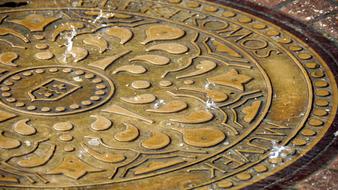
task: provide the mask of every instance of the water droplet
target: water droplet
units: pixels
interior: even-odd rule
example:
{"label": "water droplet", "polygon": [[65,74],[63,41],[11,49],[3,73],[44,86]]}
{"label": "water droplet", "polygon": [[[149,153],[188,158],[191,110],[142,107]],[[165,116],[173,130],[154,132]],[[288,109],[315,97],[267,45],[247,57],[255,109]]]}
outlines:
{"label": "water droplet", "polygon": [[206,82],[206,84],[204,86],[205,89],[211,89],[215,87],[215,84],[214,83]]}
{"label": "water droplet", "polygon": [[334,134],[335,138],[336,137],[338,136],[338,132],[337,130]]}
{"label": "water droplet", "polygon": [[98,146],[100,143],[98,139],[94,138],[89,140],[88,139],[88,144],[94,146]]}
{"label": "water droplet", "polygon": [[72,80],[79,82],[83,81],[81,77],[77,76],[72,78],[74,79]]}
{"label": "water droplet", "polygon": [[158,109],[160,106],[165,104],[165,101],[161,99],[160,100],[156,100],[153,106],[153,109]]}
{"label": "water droplet", "polygon": [[205,102],[206,106],[206,109],[214,109],[218,108],[217,104],[210,98],[208,97],[207,101]]}
{"label": "water droplet", "polygon": [[24,142],[26,146],[31,146],[33,144],[29,141],[27,140],[25,141]]}

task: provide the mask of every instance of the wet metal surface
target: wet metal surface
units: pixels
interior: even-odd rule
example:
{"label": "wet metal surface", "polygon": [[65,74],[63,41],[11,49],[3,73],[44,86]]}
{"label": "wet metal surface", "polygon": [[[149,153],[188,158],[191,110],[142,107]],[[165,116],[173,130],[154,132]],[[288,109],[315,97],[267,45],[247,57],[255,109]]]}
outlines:
{"label": "wet metal surface", "polygon": [[285,169],[303,157],[322,139],[334,120],[337,107],[337,91],[335,78],[327,64],[318,53],[300,39],[270,22],[233,8],[202,1],[171,0],[165,1],[57,1],[40,1],[36,0],[23,7],[0,9],[0,41],[1,45],[0,62],[0,123],[0,183],[2,187],[49,188],[61,187],[72,188],[79,187],[125,189],[238,189],[250,186]]}

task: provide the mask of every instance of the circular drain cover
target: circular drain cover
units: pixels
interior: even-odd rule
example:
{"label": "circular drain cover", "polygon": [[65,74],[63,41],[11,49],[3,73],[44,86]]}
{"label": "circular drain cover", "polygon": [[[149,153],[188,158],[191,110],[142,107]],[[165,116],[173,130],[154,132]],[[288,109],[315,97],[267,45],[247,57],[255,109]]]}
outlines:
{"label": "circular drain cover", "polygon": [[337,106],[337,92],[335,79],[327,64],[318,53],[299,38],[272,23],[236,9],[206,2],[182,0],[154,1],[78,1],[54,3],[54,1],[33,1],[23,8],[1,9],[0,41],[1,45],[0,64],[1,77],[0,82],[0,153],[0,182],[3,187],[51,188],[56,187],[79,187],[137,189],[177,189],[240,188],[247,187],[276,173],[298,161],[324,137],[335,117]]}

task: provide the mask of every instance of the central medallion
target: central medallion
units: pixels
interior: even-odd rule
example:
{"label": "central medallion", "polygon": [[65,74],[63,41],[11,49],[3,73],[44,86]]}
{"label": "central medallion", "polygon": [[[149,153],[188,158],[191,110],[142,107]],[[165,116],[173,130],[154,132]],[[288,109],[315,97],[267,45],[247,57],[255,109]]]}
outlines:
{"label": "central medallion", "polygon": [[29,96],[31,97],[31,101],[41,100],[42,101],[55,101],[62,98],[75,91],[79,88],[81,88],[82,87],[77,85],[66,81],[64,81],[60,79],[56,79],[52,78],[54,79],[50,79],[32,90],[28,92]]}
{"label": "central medallion", "polygon": [[32,67],[8,74],[1,82],[0,86],[2,103],[14,110],[30,114],[47,115],[63,115],[81,112],[92,109],[106,102],[112,95],[114,91],[114,85],[108,78],[96,72],[83,68],[68,66],[48,66],[44,67]]}

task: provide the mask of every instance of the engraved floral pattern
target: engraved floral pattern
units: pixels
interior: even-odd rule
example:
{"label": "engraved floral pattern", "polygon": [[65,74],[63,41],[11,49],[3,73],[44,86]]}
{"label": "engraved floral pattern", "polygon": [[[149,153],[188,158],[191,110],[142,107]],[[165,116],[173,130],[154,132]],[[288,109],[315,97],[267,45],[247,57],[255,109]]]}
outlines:
{"label": "engraved floral pattern", "polygon": [[[225,173],[218,165],[227,161],[228,155],[222,154],[226,149],[235,145],[249,133],[255,130],[267,113],[272,99],[272,87],[266,73],[250,54],[240,49],[234,44],[208,31],[226,29],[218,28],[221,22],[211,21],[202,23],[203,30],[194,30],[183,24],[116,11],[98,11],[91,9],[77,9],[59,12],[52,9],[49,12],[42,10],[33,13],[23,12],[16,14],[7,13],[0,27],[0,38],[6,45],[0,55],[0,68],[5,70],[0,81],[1,99],[0,121],[3,125],[0,135],[1,170],[10,174],[9,181],[24,186],[58,186],[58,179],[67,187],[73,184],[88,185],[125,181],[157,175],[176,170],[189,166],[187,172],[208,171],[212,179],[216,178],[218,173]],[[221,181],[218,187],[226,187],[230,181]],[[244,174],[237,177],[244,180],[252,178]],[[248,142],[255,146],[256,139],[252,139]],[[213,12],[212,7],[206,7],[207,11]],[[87,182],[94,178],[96,182]],[[204,162],[196,166],[196,162]]]}
{"label": "engraved floral pattern", "polygon": [[[71,180],[78,180],[87,174],[106,175],[118,179],[151,173],[166,168],[179,166],[207,156],[209,151],[215,151],[221,148],[215,145],[225,141],[232,142],[230,136],[239,135],[237,129],[228,124],[230,119],[237,123],[237,110],[222,109],[224,105],[236,104],[244,91],[250,94],[261,94],[265,88],[252,88],[249,84],[253,79],[250,75],[252,64],[245,62],[239,64],[226,62],[214,55],[222,56],[224,49],[232,52],[233,59],[245,59],[240,53],[220,42],[211,39],[203,34],[187,32],[183,28],[164,23],[154,23],[146,19],[136,22],[137,18],[130,15],[119,15],[120,19],[128,21],[136,20],[131,24],[118,25],[112,22],[113,17],[102,18],[109,23],[102,25],[102,20],[90,21],[95,12],[77,12],[78,15],[88,15],[66,19],[55,16],[51,18],[40,13],[9,21],[27,28],[32,32],[44,30],[47,32],[29,38],[36,52],[33,57],[37,62],[22,71],[9,75],[2,83],[3,93],[2,100],[15,109],[22,118],[27,118],[14,123],[14,131],[19,135],[27,136],[24,141],[15,142],[16,137],[2,140],[5,149],[23,147],[26,140],[33,144],[34,151],[14,156],[9,153],[6,164],[16,168],[29,168],[33,171],[41,171],[47,181],[49,175],[65,175]],[[26,94],[17,94],[16,89],[19,84],[42,80],[42,82],[33,88],[21,89],[30,95],[30,100],[24,101]],[[68,115],[65,120],[61,118],[56,121],[45,119],[33,120],[32,113],[47,115]],[[247,126],[253,121],[260,107],[245,109]],[[90,118],[77,119],[76,110],[90,110]],[[116,87],[112,99],[99,108],[89,106],[97,104],[102,100],[110,97]],[[14,56],[7,55],[1,62],[13,65]],[[28,66],[19,61],[25,58],[18,52],[17,66],[24,68]],[[84,136],[78,136],[76,131],[88,129]],[[39,19],[39,23],[33,23],[27,18]],[[171,160],[165,164],[160,160],[166,158]],[[76,95],[81,100],[78,104],[74,99]],[[204,53],[201,48],[207,48],[210,53]],[[59,156],[66,152],[62,162]],[[218,46],[214,46],[209,41],[213,41]],[[41,168],[49,168],[47,173]],[[148,164],[155,163],[144,167],[144,163]],[[108,163],[115,167],[107,167]],[[54,126],[47,128],[43,125]],[[183,42],[185,38],[189,43]]]}

